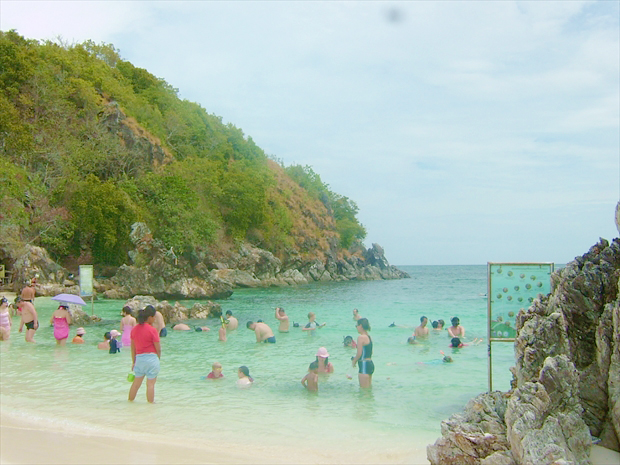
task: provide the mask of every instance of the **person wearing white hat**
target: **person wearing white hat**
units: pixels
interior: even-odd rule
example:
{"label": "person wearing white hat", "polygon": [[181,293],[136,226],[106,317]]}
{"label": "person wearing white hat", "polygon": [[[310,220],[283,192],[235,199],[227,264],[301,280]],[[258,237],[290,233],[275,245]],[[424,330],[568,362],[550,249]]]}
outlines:
{"label": "person wearing white hat", "polygon": [[76,331],[76,336],[73,338],[72,343],[75,344],[84,344],[85,342],[83,338],[84,335],[86,331],[83,327],[79,327]]}
{"label": "person wearing white hat", "polygon": [[316,354],[316,360],[318,364],[318,373],[334,373],[334,368],[331,362],[328,361],[329,353],[325,347],[320,347]]}

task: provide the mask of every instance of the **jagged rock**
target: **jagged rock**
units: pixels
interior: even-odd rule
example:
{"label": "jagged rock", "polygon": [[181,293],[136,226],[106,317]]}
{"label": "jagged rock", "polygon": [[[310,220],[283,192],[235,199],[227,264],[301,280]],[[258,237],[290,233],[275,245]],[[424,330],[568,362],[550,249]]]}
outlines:
{"label": "jagged rock", "polygon": [[261,281],[247,271],[244,271],[232,269],[220,269],[211,271],[211,275],[224,282],[229,283],[231,287],[249,288],[260,287],[261,285]]}
{"label": "jagged rock", "polygon": [[[18,253],[13,266],[13,275],[12,277],[13,289],[17,292],[30,283],[33,278],[37,277],[37,283],[36,287],[37,295],[56,295],[51,293],[62,293],[66,291],[62,283],[69,277],[69,272],[51,259],[45,249],[30,245],[26,245]],[[60,289],[62,289],[58,292],[54,292]]]}
{"label": "jagged rock", "polygon": [[220,316],[222,312],[221,307],[219,304],[209,301],[205,304],[195,303],[189,311],[189,318],[194,319],[205,319],[209,317],[216,316]]}
{"label": "jagged rock", "polygon": [[587,464],[591,445],[590,433],[587,426],[581,417],[582,409],[578,396],[579,386],[577,370],[565,354],[546,359],[537,382],[527,382],[515,390],[508,402],[505,419],[512,453],[520,464],[552,464],[562,460],[572,463]]}
{"label": "jagged rock", "polygon": [[442,422],[441,428],[443,437],[437,440],[434,445],[427,446],[427,457],[432,465],[457,464],[479,464],[481,460],[496,453],[509,450],[509,446],[506,436],[506,427],[504,423],[504,417],[506,409],[506,399],[500,391],[482,394],[469,401],[463,413],[452,415],[449,420]]}
{"label": "jagged rock", "polygon": [[[601,438],[600,445],[615,450],[620,450],[620,311],[620,239],[616,238],[611,244],[602,239],[588,251],[551,276],[552,288],[550,296],[539,296],[528,309],[517,316],[517,336],[515,342],[515,365],[512,369],[514,390],[510,393],[505,418],[510,454],[503,452],[473,459],[472,446],[457,438],[456,433],[465,434],[479,426],[475,419],[464,418],[452,429],[442,426],[442,438],[428,448],[428,457],[438,463],[502,463],[512,457],[517,464],[589,464],[590,436]],[[504,445],[500,438],[498,445],[501,449]]]}

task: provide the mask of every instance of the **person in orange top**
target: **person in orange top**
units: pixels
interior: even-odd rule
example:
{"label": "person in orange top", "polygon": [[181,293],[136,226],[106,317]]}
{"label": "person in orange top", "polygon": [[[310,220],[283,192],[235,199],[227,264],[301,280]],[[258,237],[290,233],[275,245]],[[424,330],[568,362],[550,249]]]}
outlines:
{"label": "person in orange top", "polygon": [[85,342],[83,338],[84,335],[86,331],[83,327],[81,327],[76,330],[76,336],[73,338],[72,343],[75,344],[84,344]]}

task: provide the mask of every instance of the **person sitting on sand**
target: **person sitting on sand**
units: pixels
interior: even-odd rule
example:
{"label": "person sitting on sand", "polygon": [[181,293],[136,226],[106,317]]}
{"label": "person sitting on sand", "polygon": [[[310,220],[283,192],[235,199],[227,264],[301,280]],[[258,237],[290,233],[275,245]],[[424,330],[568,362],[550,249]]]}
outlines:
{"label": "person sitting on sand", "polygon": [[256,343],[262,342],[271,343],[275,343],[276,341],[275,337],[273,332],[269,326],[263,322],[256,322],[248,321],[246,325],[247,328],[254,331],[256,336]]}
{"label": "person sitting on sand", "polygon": [[79,327],[76,331],[76,336],[73,338],[72,343],[75,344],[84,344],[85,342],[83,338],[86,332],[84,328],[83,327]]}
{"label": "person sitting on sand", "polygon": [[240,388],[248,388],[252,385],[253,381],[254,381],[252,377],[250,377],[249,368],[246,366],[241,366],[238,371],[238,375],[237,386]]}
{"label": "person sitting on sand", "polygon": [[110,348],[110,332],[105,332],[104,335],[104,341],[103,341],[99,343],[98,344],[97,348],[103,350],[109,350]]}
{"label": "person sitting on sand", "polygon": [[428,318],[426,316],[422,316],[420,319],[421,324],[417,327],[416,328],[413,335],[417,338],[423,337],[421,338],[423,338],[427,337],[429,333],[429,329],[426,327],[428,322]]}
{"label": "person sitting on sand", "polygon": [[301,383],[308,391],[318,391],[318,361],[313,361],[315,362],[310,363],[307,374],[302,378]]}
{"label": "person sitting on sand", "polygon": [[192,329],[186,324],[182,323],[178,323],[172,327],[172,330],[181,331],[189,331]]}
{"label": "person sitting on sand", "polygon": [[279,328],[279,332],[289,332],[289,317],[281,307],[277,307],[276,309],[275,307],[275,318],[279,320],[280,324]]}
{"label": "person sitting on sand", "polygon": [[212,366],[212,370],[206,377],[206,379],[217,379],[224,378],[224,376],[222,372],[222,365],[218,362],[214,362]]}
{"label": "person sitting on sand", "polygon": [[448,328],[448,331],[449,337],[454,338],[458,337],[463,338],[465,337],[465,330],[461,325],[460,327],[460,322],[459,318],[455,316],[451,320],[452,326]]}
{"label": "person sitting on sand", "polygon": [[305,331],[312,331],[318,328],[321,328],[327,324],[325,323],[319,325],[315,320],[316,320],[316,314],[313,312],[309,312],[308,317],[309,321],[302,330]]}
{"label": "person sitting on sand", "polygon": [[318,373],[334,373],[334,368],[331,362],[328,361],[329,354],[325,347],[320,347],[316,354],[316,361],[318,365]]}

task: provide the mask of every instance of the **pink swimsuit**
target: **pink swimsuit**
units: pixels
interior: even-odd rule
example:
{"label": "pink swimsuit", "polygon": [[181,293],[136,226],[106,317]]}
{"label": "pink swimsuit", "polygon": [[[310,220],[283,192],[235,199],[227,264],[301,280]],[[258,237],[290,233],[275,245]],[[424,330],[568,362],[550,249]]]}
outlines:
{"label": "pink swimsuit", "polygon": [[10,316],[8,311],[0,313],[0,326],[7,328],[10,328],[11,324],[10,323]]}
{"label": "pink swimsuit", "polygon": [[131,345],[131,332],[134,326],[133,326],[125,324],[123,326],[123,330],[121,339],[122,347],[130,347]]}
{"label": "pink swimsuit", "polygon": [[69,325],[65,317],[54,317],[54,323],[53,321],[54,331],[54,337],[58,340],[66,339],[69,335]]}

